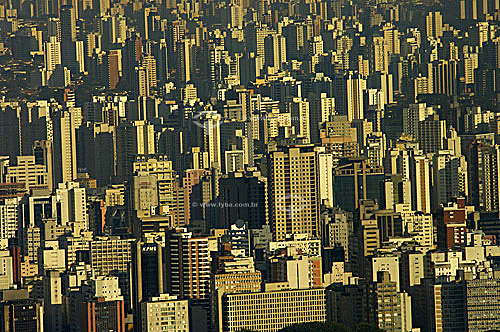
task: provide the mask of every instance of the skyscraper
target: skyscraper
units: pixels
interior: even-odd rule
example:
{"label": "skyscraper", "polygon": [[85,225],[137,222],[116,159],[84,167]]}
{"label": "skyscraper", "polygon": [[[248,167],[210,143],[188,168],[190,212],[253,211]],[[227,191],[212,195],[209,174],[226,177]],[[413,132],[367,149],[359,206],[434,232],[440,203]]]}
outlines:
{"label": "skyscraper", "polygon": [[54,167],[55,179],[57,183],[62,182],[69,182],[77,178],[76,131],[79,126],[79,119],[78,110],[74,108],[71,108],[66,110],[62,110],[54,114],[53,121],[53,143],[55,160]]}
{"label": "skyscraper", "polygon": [[339,114],[347,115],[349,121],[356,119],[364,119],[364,91],[366,88],[366,80],[359,75],[361,74],[351,71],[343,74],[337,74],[335,77],[335,87],[334,94],[336,105],[336,109]]}
{"label": "skyscraper", "polygon": [[283,147],[271,153],[269,157],[269,196],[270,222],[273,230],[275,241],[284,240],[287,234],[306,233],[312,236],[318,236],[319,232],[319,190],[317,180],[317,153],[313,146],[305,145],[303,146]]}
{"label": "skyscraper", "polygon": [[169,294],[176,295],[183,299],[204,300],[208,300],[209,296],[210,282],[210,253],[208,245],[208,238],[194,238],[191,233],[188,233],[182,230],[172,231],[167,233],[166,242],[166,257],[167,279],[167,291]]}
{"label": "skyscraper", "polygon": [[426,32],[428,37],[438,38],[443,36],[443,25],[441,12],[437,11],[435,12],[429,12],[427,16],[426,17]]}

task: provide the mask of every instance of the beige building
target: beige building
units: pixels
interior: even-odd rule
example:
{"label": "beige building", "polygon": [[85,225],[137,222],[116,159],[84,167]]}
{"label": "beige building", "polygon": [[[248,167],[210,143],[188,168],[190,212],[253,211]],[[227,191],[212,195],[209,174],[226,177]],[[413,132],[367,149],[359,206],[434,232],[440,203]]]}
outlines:
{"label": "beige building", "polygon": [[189,323],[188,300],[178,300],[176,296],[170,296],[166,294],[160,294],[160,297],[154,297],[147,301],[140,303],[142,320],[140,323],[142,329],[141,330],[145,332],[167,331],[178,332],[189,332]]}
{"label": "beige building", "polygon": [[310,236],[317,237],[319,233],[319,192],[317,180],[317,153],[312,145],[303,145],[305,146],[285,147],[271,153],[269,164],[269,179],[270,221],[273,231],[275,240],[280,241],[285,240],[287,234],[305,233]]}
{"label": "beige building", "polygon": [[113,271],[127,272],[131,261],[131,257],[132,243],[136,240],[132,239],[121,239],[113,237],[107,238],[98,238],[90,243],[91,261],[91,267],[100,272],[105,275]]}
{"label": "beige building", "polygon": [[74,180],[77,176],[76,134],[76,129],[80,126],[81,120],[81,109],[75,108],[71,108],[68,110],[61,111],[55,114],[53,121],[53,147],[55,163],[54,162],[55,179],[56,183],[61,182],[69,182]]}
{"label": "beige building", "polygon": [[35,162],[35,156],[17,156],[17,165],[13,166],[9,166],[7,169],[6,180],[7,183],[24,183],[27,190],[35,188],[39,188],[44,187],[49,188],[49,180],[45,165],[37,165]]}
{"label": "beige building", "polygon": [[175,176],[172,167],[172,162],[168,160],[166,156],[161,155],[151,156],[141,155],[137,156],[133,164],[133,174],[150,175],[157,178],[158,200],[159,205],[168,205],[172,204],[173,198],[173,191]]}
{"label": "beige building", "polygon": [[325,292],[324,289],[307,289],[303,290],[284,290],[265,292],[241,294],[225,294],[222,299],[223,305],[223,326],[222,331],[227,332],[235,332],[245,329],[263,332],[274,332],[293,324],[311,322],[324,322],[326,318]]}
{"label": "beige building", "polygon": [[212,279],[211,284],[211,293],[212,319],[213,331],[223,331],[223,326],[222,322],[223,316],[222,298],[223,294],[260,292],[262,280],[261,273],[253,269],[253,271],[247,271],[235,273],[231,273],[215,274]]}

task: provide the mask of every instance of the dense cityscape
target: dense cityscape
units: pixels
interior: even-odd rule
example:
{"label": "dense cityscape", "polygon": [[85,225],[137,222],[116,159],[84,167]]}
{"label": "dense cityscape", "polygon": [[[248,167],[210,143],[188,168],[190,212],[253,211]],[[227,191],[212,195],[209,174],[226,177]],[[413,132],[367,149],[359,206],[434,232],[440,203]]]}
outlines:
{"label": "dense cityscape", "polygon": [[500,0],[1,0],[0,5],[0,332],[306,332],[478,332],[500,330]]}

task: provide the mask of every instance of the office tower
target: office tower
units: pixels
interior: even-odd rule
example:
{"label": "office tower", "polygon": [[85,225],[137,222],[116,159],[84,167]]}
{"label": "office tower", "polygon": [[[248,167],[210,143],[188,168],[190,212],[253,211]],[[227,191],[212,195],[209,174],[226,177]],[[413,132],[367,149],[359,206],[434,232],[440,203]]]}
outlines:
{"label": "office tower", "polygon": [[[325,293],[324,289],[305,289],[303,290],[282,290],[261,292],[257,293],[235,294],[225,294],[222,298],[223,307],[222,320],[222,332],[235,332],[243,329],[256,330],[267,332],[274,332],[289,325],[291,323],[324,322],[326,318]],[[249,306],[253,307],[251,311],[245,310]]]}
{"label": "office tower", "polygon": [[363,98],[364,90],[366,90],[366,80],[361,77],[360,74],[353,72],[349,72],[344,74],[337,74],[335,77],[335,87],[334,94],[336,107],[335,107],[338,114],[347,115],[349,121],[356,119],[364,119],[364,103]]}
{"label": "office tower", "polygon": [[177,80],[180,82],[186,83],[191,81],[191,69],[193,65],[192,62],[193,61],[192,56],[192,41],[189,39],[182,39],[176,43],[177,76]]}
{"label": "office tower", "polygon": [[50,37],[49,41],[44,43],[44,63],[46,71],[54,71],[56,67],[62,63],[61,50],[61,46],[59,41],[57,41],[57,37]]}
{"label": "office tower", "polygon": [[366,141],[364,149],[364,154],[368,159],[370,164],[374,165],[383,166],[383,162],[385,158],[385,154],[387,145],[385,134],[381,132],[375,132],[370,134],[366,137]]}
{"label": "office tower", "polygon": [[374,72],[385,73],[386,75],[389,71],[389,61],[390,63],[389,47],[384,37],[380,36],[373,36],[373,54],[371,67]]}
{"label": "office tower", "polygon": [[121,179],[127,179],[132,173],[132,166],[136,156],[139,155],[153,155],[155,152],[155,143],[154,126],[145,121],[132,121],[128,122],[123,122],[118,126],[116,128],[116,145],[117,163],[116,167],[117,171],[117,177]]}
{"label": "office tower", "polygon": [[279,71],[282,67],[282,64],[287,61],[286,52],[286,41],[284,37],[280,35],[275,34],[271,34],[264,39],[264,43],[265,63],[267,67],[272,67],[275,72]]}
{"label": "office tower", "polygon": [[494,299],[498,298],[498,293],[500,290],[500,281],[496,275],[495,278],[481,278],[465,281],[465,292],[466,314],[468,331],[482,331],[496,328],[500,323],[499,318],[493,314],[498,309],[498,303],[494,300],[492,298],[490,294],[494,294]]}
{"label": "office tower", "polygon": [[445,204],[451,201],[452,197],[468,196],[467,169],[467,163],[464,156],[456,156],[451,153],[451,151],[445,150],[437,152],[433,157],[432,165],[433,169],[433,178],[434,197],[433,202],[435,202],[434,210],[441,204]]}
{"label": "office tower", "polygon": [[368,306],[370,311],[368,314],[370,320],[385,331],[408,331],[412,329],[411,304],[411,298],[407,293],[399,292],[396,282],[392,281],[389,272],[384,271],[378,273],[376,282],[368,286]]}
{"label": "office tower", "polygon": [[254,82],[257,77],[261,76],[261,72],[264,67],[264,57],[256,55],[256,53],[251,52],[249,53],[245,53],[243,57],[240,60],[240,81],[242,85],[246,85],[250,82]]}
{"label": "office tower", "polygon": [[[321,140],[322,146],[326,148],[326,152],[334,155],[334,165],[338,164],[339,160],[343,158],[359,156],[358,131],[357,129],[352,127],[352,122],[348,121],[346,115],[333,116],[332,120],[323,124],[321,130]],[[360,127],[363,127],[363,122]]]}
{"label": "office tower", "polygon": [[245,29],[245,33],[246,39],[245,37],[246,47],[248,52],[253,52],[257,55],[265,59],[266,58],[265,45],[265,39],[269,34],[267,26],[261,26],[257,23],[253,24],[248,24]]}
{"label": "office tower", "polygon": [[293,253],[286,255],[270,256],[269,261],[270,268],[273,272],[270,282],[280,282],[287,281],[290,289],[303,289],[320,288],[322,285],[322,258],[318,256],[314,256],[314,257],[302,255],[299,253]]}
{"label": "office tower", "polygon": [[329,98],[326,93],[322,93],[318,94],[314,93],[310,93],[308,97],[309,105],[309,117],[310,125],[309,123],[310,131],[311,143],[320,143],[320,132],[321,124],[325,122],[330,121],[335,112],[335,98]]}
{"label": "office tower", "polygon": [[493,211],[499,209],[500,203],[499,172],[500,164],[499,160],[500,156],[499,146],[495,144],[490,143],[485,140],[478,139],[473,142],[467,150],[467,156],[469,193],[468,200],[478,211]]}
{"label": "office tower", "polygon": [[48,24],[47,26],[48,32],[48,36],[50,40],[50,37],[57,37],[56,41],[61,42],[61,22],[59,18],[49,18]]}
{"label": "office tower", "polygon": [[221,152],[221,131],[220,127],[222,120],[221,115],[213,111],[210,112],[205,112],[195,116],[193,121],[195,125],[201,128],[201,132],[203,136],[202,141],[205,152],[208,152],[209,162],[209,168],[221,169],[222,165]]}
{"label": "office tower", "polygon": [[401,53],[400,42],[400,34],[396,27],[392,24],[390,23],[386,23],[383,27],[383,35],[386,46],[387,45],[388,49],[388,53],[391,55],[398,55]]}
{"label": "office tower", "polygon": [[87,283],[82,285],[76,295],[70,298],[69,304],[71,313],[70,320],[70,329],[73,331],[90,331],[98,329],[104,331],[108,331],[125,332],[125,319],[124,298],[118,285],[118,277],[105,277],[99,276],[87,281]]}
{"label": "office tower", "polygon": [[149,54],[143,54],[141,63],[146,73],[146,81],[148,86],[153,89],[157,87],[157,66],[155,57]]}
{"label": "office tower", "polygon": [[383,168],[379,166],[369,164],[366,158],[353,158],[342,159],[338,167],[334,169],[333,173],[334,193],[334,205],[346,211],[353,212],[359,207],[360,200],[372,199],[382,203],[383,191],[381,187],[384,176]]}
{"label": "office tower", "polygon": [[[338,208],[330,208],[323,210],[321,215],[323,231],[322,232],[322,242],[324,247],[332,248],[341,247],[344,253],[344,262],[350,262],[349,251],[349,236],[352,232],[352,215],[350,215],[346,212]],[[325,271],[329,268],[325,263]]]}
{"label": "office tower", "polygon": [[147,97],[151,95],[151,92],[150,87],[148,84],[148,78],[146,69],[142,66],[140,66],[135,68],[135,77],[136,81],[134,86],[134,90],[137,96],[143,97]]}
{"label": "office tower", "polygon": [[430,160],[426,157],[422,155],[415,155],[410,158],[409,173],[409,178],[411,179],[412,193],[412,209],[416,211],[427,213],[431,213],[431,194],[430,196],[431,179]]}
{"label": "office tower", "polygon": [[10,289],[14,287],[14,276],[13,261],[13,257],[10,256],[10,252],[7,250],[0,250],[0,290],[6,290]]}
{"label": "office tower", "polygon": [[180,300],[175,296],[170,296],[166,294],[162,294],[159,296],[151,297],[149,300],[145,301],[140,304],[141,316],[143,317],[141,323],[141,332],[153,331],[161,326],[163,331],[190,332],[189,323],[188,300]]}
{"label": "office tower", "polygon": [[435,114],[428,116],[425,120],[418,122],[418,131],[417,140],[424,154],[429,153],[435,153],[440,150],[444,149],[444,141],[446,137],[446,121],[439,118],[439,115]]}
{"label": "office tower", "polygon": [[322,205],[329,207],[333,207],[334,197],[333,174],[333,166],[334,168],[333,156],[332,154],[323,152],[318,152],[318,171],[319,193],[319,200]]}
{"label": "office tower", "polygon": [[437,224],[438,244],[438,248],[448,249],[456,245],[466,245],[467,219],[467,215],[466,211],[465,198],[461,197],[459,198],[455,198],[453,201],[441,206],[440,207],[437,213],[436,224]]}
{"label": "office tower", "polygon": [[33,147],[33,155],[35,158],[35,164],[41,165],[45,165],[45,170],[47,174],[47,182],[48,188],[51,192],[54,187],[54,161],[53,146],[53,142],[48,140],[43,140],[39,141],[35,141]]}
{"label": "office tower", "polygon": [[172,168],[172,162],[168,160],[166,156],[162,155],[138,155],[133,162],[132,170],[133,174],[153,176],[156,178],[156,182],[158,193],[158,205],[169,205],[173,203],[174,180],[175,180],[174,172]]}
{"label": "office tower", "polygon": [[9,299],[8,292],[4,292],[2,300],[0,303],[0,317],[3,317],[0,321],[0,329],[3,331],[17,331],[22,332],[39,331],[43,330],[44,322],[44,309],[43,302],[38,300],[28,298],[27,290],[23,295],[25,296],[14,295],[12,299]]}
{"label": "office tower", "polygon": [[222,298],[224,294],[239,293],[260,292],[262,287],[262,281],[261,272],[251,269],[229,273],[229,272],[214,274],[211,280],[211,293],[212,327],[213,331],[223,331],[223,305]]}
{"label": "office tower", "polygon": [[121,51],[120,49],[117,49],[109,51],[106,58],[107,80],[106,84],[109,89],[115,89],[120,79],[122,58]]}
{"label": "office tower", "polygon": [[436,12],[429,12],[427,16],[426,17],[426,33],[428,37],[439,38],[443,36],[443,26],[442,17],[441,13],[438,11]]}
{"label": "office tower", "polygon": [[132,259],[132,246],[135,239],[120,239],[116,237],[99,237],[90,243],[90,253],[91,267],[105,276],[114,271],[125,272],[129,271],[130,266]]}
{"label": "office tower", "polygon": [[210,253],[208,243],[208,238],[193,238],[191,233],[187,233],[181,230],[179,231],[171,231],[166,234],[166,265],[167,271],[171,271],[167,275],[167,293],[178,296],[183,299],[203,300],[209,298],[210,278]]}
{"label": "office tower", "polygon": [[134,275],[133,279],[134,281],[135,303],[138,304],[152,297],[161,296],[166,290],[166,271],[164,268],[164,252],[165,248],[161,238],[155,239],[153,234],[145,236],[143,241],[139,241],[134,245],[133,256]]}
{"label": "office tower", "polygon": [[49,188],[49,179],[44,164],[35,164],[35,156],[18,156],[17,159],[16,165],[12,165],[7,167],[7,173],[5,178],[6,182],[13,183],[20,183],[24,184],[27,190],[31,189],[40,188]]}
{"label": "office tower", "polygon": [[75,179],[77,174],[76,143],[76,130],[79,126],[79,119],[81,119],[77,109],[72,108],[56,112],[53,116],[53,140],[54,162],[55,183],[64,182],[69,182]]}
{"label": "office tower", "polygon": [[47,271],[43,278],[44,284],[44,306],[45,314],[44,318],[45,324],[45,329],[57,332],[61,332],[63,323],[63,301],[62,282],[61,273],[58,271]]}
{"label": "office tower", "polygon": [[58,212],[59,224],[72,226],[74,231],[75,235],[79,235],[79,230],[88,230],[88,218],[87,205],[86,188],[80,188],[80,185],[76,182],[68,182],[66,183],[59,183],[56,191],[58,206],[59,207]]}
{"label": "office tower", "polygon": [[295,22],[297,23],[290,24],[285,27],[283,27],[282,31],[283,35],[286,39],[287,58],[297,60],[302,58],[302,52],[304,52],[307,40],[309,40],[308,35],[307,27],[301,22]]}
{"label": "office tower", "polygon": [[405,231],[420,245],[424,247],[434,248],[434,228],[433,215],[429,214],[424,214],[420,212],[415,211],[411,211],[411,204],[396,204],[395,211],[401,214],[401,218],[403,223],[406,227]]}
{"label": "office tower", "polygon": [[303,142],[306,144],[310,144],[309,111],[309,102],[299,97],[295,97],[293,98],[287,98],[286,106],[287,110],[290,114],[291,118],[291,126],[295,128],[295,134],[298,137],[304,138]]}
{"label": "office tower", "polygon": [[253,229],[261,228],[262,224],[267,223],[268,218],[267,199],[267,178],[261,176],[259,172],[250,172],[245,173],[241,172],[230,173],[229,176],[220,178],[219,183],[219,201],[222,205],[220,213],[220,222],[219,226],[222,228],[228,228],[238,220],[240,219],[246,222],[249,228]]}
{"label": "office tower", "polygon": [[125,41],[125,44],[123,58],[123,74],[126,81],[129,89],[133,89],[136,85],[136,68],[139,64],[142,54],[142,40],[140,36],[134,35]]}
{"label": "office tower", "polygon": [[403,109],[403,132],[407,135],[411,135],[413,139],[417,140],[419,136],[418,133],[419,123],[435,113],[434,107],[429,107],[424,103],[420,103],[418,104],[411,104],[406,108]]}
{"label": "office tower", "polygon": [[14,238],[18,236],[18,230],[20,218],[19,214],[20,206],[20,198],[6,198],[1,201],[0,207],[0,239],[7,239]]}
{"label": "office tower", "polygon": [[458,76],[457,71],[457,62],[454,60],[438,60],[432,62],[431,72],[429,72],[429,78],[432,82],[433,92],[435,94],[441,94],[449,96],[453,96],[457,94],[457,84],[458,84],[457,80]]}
{"label": "office tower", "polygon": [[286,147],[278,148],[280,149],[269,154],[269,206],[270,216],[269,220],[273,230],[275,240],[284,240],[287,234],[305,233],[311,236],[318,236],[319,232],[319,191],[317,177],[317,154],[313,146],[303,145],[305,146]]}
{"label": "office tower", "polygon": [[61,42],[72,42],[76,41],[76,9],[69,5],[61,7],[60,17],[61,33]]}
{"label": "office tower", "polygon": [[168,47],[165,39],[161,39],[159,43],[155,43],[152,48],[152,54],[156,60],[157,64],[156,68],[158,77],[158,82],[160,86],[166,83],[170,76],[170,68],[169,64]]}

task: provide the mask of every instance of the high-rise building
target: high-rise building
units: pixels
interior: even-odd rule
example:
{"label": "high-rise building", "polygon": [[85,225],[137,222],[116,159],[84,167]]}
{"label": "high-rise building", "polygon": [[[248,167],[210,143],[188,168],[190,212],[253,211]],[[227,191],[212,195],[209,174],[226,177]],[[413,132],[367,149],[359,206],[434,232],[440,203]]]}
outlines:
{"label": "high-rise building", "polygon": [[183,299],[205,300],[209,298],[210,278],[210,253],[208,243],[208,238],[194,238],[191,233],[180,231],[172,231],[167,234],[165,248],[166,246],[166,264],[167,272],[167,293],[178,296]]}
{"label": "high-rise building", "polygon": [[6,182],[11,183],[20,183],[24,184],[27,190],[31,189],[40,188],[49,188],[50,182],[47,172],[43,164],[36,164],[35,160],[35,156],[18,156],[16,165],[12,165],[7,167],[7,173],[5,178]]}
{"label": "high-rise building", "polygon": [[60,42],[58,41],[56,36],[52,36],[54,37],[50,37],[49,41],[44,43],[44,63],[46,71],[54,71],[56,67],[62,63],[61,48]]}
{"label": "high-rise building", "polygon": [[449,96],[453,96],[457,94],[458,90],[458,76],[457,72],[458,66],[456,60],[444,60],[440,60],[434,61],[430,64],[431,72],[429,72],[429,79],[432,83],[433,91],[434,94],[440,94]]}
{"label": "high-rise building", "polygon": [[445,204],[451,201],[453,197],[467,196],[468,192],[467,175],[467,163],[464,156],[454,156],[451,151],[443,150],[436,153],[433,157],[432,166],[434,196],[433,202],[435,202],[434,211],[441,204]]}
{"label": "high-rise building", "polygon": [[412,331],[411,302],[411,298],[407,293],[399,292],[396,282],[392,281],[390,273],[386,271],[377,273],[377,281],[368,287],[369,317],[369,321],[371,321],[385,331],[389,331],[393,332],[400,331]]}
{"label": "high-rise building", "polygon": [[167,206],[173,204],[173,198],[174,182],[175,178],[173,169],[172,168],[172,161],[168,160],[166,156],[162,155],[147,155],[138,155],[133,162],[132,169],[133,174],[146,175],[150,175],[156,177],[157,181],[158,199],[158,204]]}
{"label": "high-rise building", "polygon": [[276,71],[280,70],[282,68],[282,64],[287,61],[286,52],[286,44],[285,37],[280,35],[272,34],[267,37],[264,40],[265,63],[267,67],[272,67],[273,70]]}
{"label": "high-rise building", "polygon": [[319,193],[319,198],[320,204],[325,205],[323,206],[333,207],[334,199],[333,170],[334,165],[333,154],[322,152],[318,152],[318,171]]}
{"label": "high-rise building", "polygon": [[144,241],[139,241],[134,245],[133,250],[134,283],[134,289],[135,303],[140,303],[152,297],[161,296],[166,290],[166,271],[164,268],[164,253],[165,249],[164,244],[161,239],[155,239],[155,233],[145,236]]}
{"label": "high-rise building", "polygon": [[469,203],[475,206],[476,210],[483,211],[489,211],[498,210],[500,206],[500,188],[499,184],[500,174],[500,146],[480,139],[474,141],[469,147],[467,151],[468,178],[469,190],[468,189],[469,196],[468,197]]}
{"label": "high-rise building", "polygon": [[76,9],[70,5],[66,5],[61,7],[60,15],[61,29],[61,42],[72,42],[76,41]]}
{"label": "high-rise building", "polygon": [[336,111],[340,114],[347,115],[349,121],[356,119],[364,119],[364,90],[366,90],[366,80],[358,73],[351,71],[343,74],[337,74],[335,77],[335,87],[334,94],[336,107]]}
{"label": "high-rise building", "polygon": [[170,296],[166,294],[162,294],[143,301],[140,305],[141,315],[142,319],[140,323],[140,331],[144,332],[155,331],[161,325],[161,331],[182,332],[189,332],[189,321],[188,300],[180,300],[175,296]]}
{"label": "high-rise building", "polygon": [[219,200],[221,204],[220,219],[220,228],[228,228],[238,220],[240,219],[248,223],[248,227],[252,229],[261,227],[268,220],[267,197],[267,178],[261,176],[259,172],[248,172],[244,173],[240,172],[235,172],[226,177],[222,177],[219,181]]}
{"label": "high-rise building", "polygon": [[124,272],[130,271],[129,270],[132,259],[132,247],[134,240],[132,239],[120,239],[116,237],[105,237],[103,238],[98,238],[90,242],[90,255],[91,265],[96,271],[100,271],[103,275],[107,275],[113,271]]}
{"label": "high-rise building", "polygon": [[18,233],[20,217],[20,198],[6,198],[1,201],[0,206],[0,239],[8,239],[18,237]]}
{"label": "high-rise building", "polygon": [[443,36],[443,25],[441,12],[437,11],[435,12],[429,12],[427,16],[426,17],[426,32],[428,37],[439,38]]}
{"label": "high-rise building", "polygon": [[192,65],[191,62],[193,61],[191,53],[192,53],[192,41],[188,39],[183,39],[178,41],[176,45],[177,73],[177,80],[180,82],[186,83],[191,81],[191,69]]}
{"label": "high-rise building", "polygon": [[133,168],[133,163],[137,155],[151,155],[155,154],[155,145],[154,126],[145,121],[132,121],[130,122],[123,122],[118,126],[116,128],[116,145],[117,163],[116,167],[117,177],[121,179],[127,179],[132,174]]}
{"label": "high-rise building", "polygon": [[431,178],[430,159],[423,155],[415,155],[410,158],[409,177],[411,179],[412,193],[412,200],[413,210],[427,213],[431,213]]}
{"label": "high-rise building", "polygon": [[309,117],[310,125],[309,123],[311,143],[320,143],[320,132],[321,124],[331,120],[335,113],[335,99],[328,97],[326,93],[322,93],[318,94],[313,93],[308,96],[309,106]]}
{"label": "high-rise building", "polygon": [[73,181],[77,176],[77,165],[76,142],[76,130],[79,126],[81,121],[81,109],[71,108],[69,109],[60,111],[54,114],[53,119],[53,141],[54,161],[55,183]]}
{"label": "high-rise building", "polygon": [[324,289],[305,289],[301,290],[288,290],[270,291],[254,293],[236,294],[225,294],[222,298],[223,307],[222,318],[222,332],[235,332],[243,329],[256,330],[264,332],[274,332],[280,329],[295,323],[320,322],[324,322],[326,318],[325,293]]}
{"label": "high-rise building", "polygon": [[214,331],[223,331],[223,307],[222,298],[224,294],[239,293],[260,292],[262,287],[262,280],[261,273],[253,269],[246,271],[240,271],[233,273],[221,273],[215,274],[211,280],[211,299],[212,321],[212,327]]}
{"label": "high-rise building", "polygon": [[284,240],[287,234],[304,233],[314,236],[319,236],[319,191],[317,177],[317,153],[313,146],[305,145],[304,146],[286,147],[281,148],[277,151],[270,153],[269,160],[269,201],[270,221],[273,231],[275,240]]}
{"label": "high-rise building", "polygon": [[9,300],[4,292],[3,298],[4,297],[3,301],[0,301],[0,317],[3,317],[0,321],[0,330],[5,331],[17,331],[21,332],[42,331],[44,324],[44,308],[42,302],[37,300],[29,299],[27,293],[23,298],[15,296],[18,299]]}
{"label": "high-rise building", "polygon": [[444,249],[449,249],[456,245],[466,245],[467,219],[467,208],[465,204],[465,198],[461,197],[457,197],[455,200],[444,205],[441,205],[437,213],[436,219],[437,233],[438,247]]}
{"label": "high-rise building", "polygon": [[384,172],[382,167],[375,165],[371,165],[366,158],[353,158],[342,159],[338,167],[334,169],[333,173],[334,193],[334,206],[337,206],[346,211],[353,212],[358,208],[361,200],[372,199],[382,203],[383,193],[382,187],[384,176]]}

